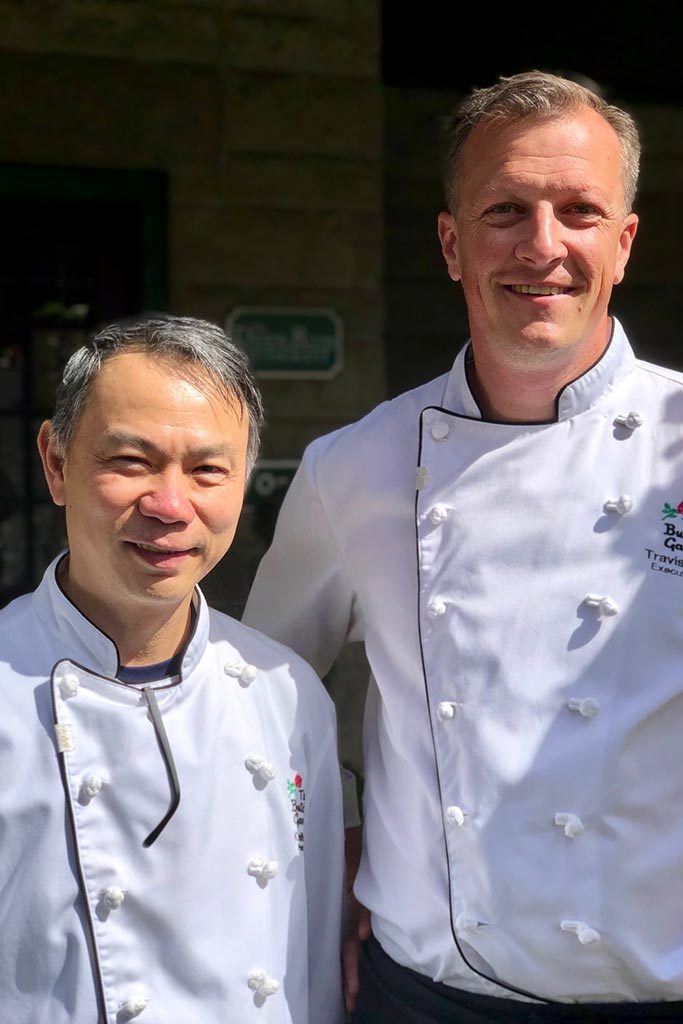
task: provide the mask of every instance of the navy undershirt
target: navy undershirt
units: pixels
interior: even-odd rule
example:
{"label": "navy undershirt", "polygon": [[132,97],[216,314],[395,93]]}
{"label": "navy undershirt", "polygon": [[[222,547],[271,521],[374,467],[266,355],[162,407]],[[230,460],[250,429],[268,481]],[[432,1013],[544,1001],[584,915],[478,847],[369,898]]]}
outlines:
{"label": "navy undershirt", "polygon": [[[150,665],[138,666],[120,666],[116,678],[124,683],[134,685],[147,685],[161,680],[180,675],[181,667],[187,644],[178,653],[168,660]],[[194,632],[197,614],[193,604],[191,610],[190,637]]]}

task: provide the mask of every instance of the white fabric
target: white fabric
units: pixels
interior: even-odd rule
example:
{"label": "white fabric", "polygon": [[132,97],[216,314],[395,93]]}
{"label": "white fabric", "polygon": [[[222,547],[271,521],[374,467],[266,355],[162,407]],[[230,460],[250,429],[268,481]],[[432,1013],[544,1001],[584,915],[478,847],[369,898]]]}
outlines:
{"label": "white fabric", "polygon": [[[341,797],[332,704],[315,675],[296,655],[225,616],[209,610],[199,594],[196,627],[184,657],[179,682],[153,684],[179,777],[181,800],[177,812],[151,848],[142,842],[167,812],[171,797],[167,772],[146,705],[139,690],[116,681],[116,647],[72,606],[56,585],[53,564],[35,594],[17,600],[0,615],[0,1018],[14,1024],[90,1024],[99,1019],[96,992],[101,977],[108,1024],[134,1018],[144,1024],[226,1024],[338,1024],[343,1019],[339,973],[343,864]],[[274,778],[265,786],[245,769],[245,760],[256,749],[274,766]],[[247,873],[254,856],[278,865],[264,885]],[[257,669],[248,687],[224,671],[225,665],[239,662]],[[56,753],[55,722],[72,732],[73,744],[62,756]],[[264,980],[256,990],[250,985],[256,971]],[[88,951],[93,932],[96,970]]]}
{"label": "white fabric", "polygon": [[[603,359],[557,397],[557,422],[536,425],[483,422],[466,380],[464,349],[448,375],[378,407],[365,419],[311,444],[285,501],[272,547],[261,564],[244,619],[290,645],[324,674],[346,640],[364,640],[372,672],[365,718],[365,839],[355,893],[373,912],[373,928],[384,949],[398,962],[438,980],[471,991],[507,996],[506,985],[560,1001],[683,999],[683,513],[683,377],[637,361],[618,323]],[[553,820],[558,810],[579,816],[585,832],[570,842]],[[561,929],[563,920],[578,921],[601,941],[585,945]],[[623,493],[633,501],[628,516],[603,511],[604,503]],[[584,603],[594,593],[610,599],[600,611]],[[465,809],[463,825],[448,809]]]}

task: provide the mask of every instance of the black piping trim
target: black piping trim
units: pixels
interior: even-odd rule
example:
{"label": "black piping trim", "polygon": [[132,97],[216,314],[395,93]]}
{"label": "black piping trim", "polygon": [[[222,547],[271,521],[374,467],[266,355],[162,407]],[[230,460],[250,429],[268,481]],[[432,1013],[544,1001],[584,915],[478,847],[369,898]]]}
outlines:
{"label": "black piping trim", "polygon": [[[67,656],[58,660],[55,666],[67,662],[72,665],[91,676],[114,687],[117,687],[128,693],[136,693],[140,694],[144,691],[140,684],[130,684],[116,678],[105,675]],[[157,691],[162,691],[175,688],[180,684],[181,680],[178,676],[162,686],[156,686],[151,683],[151,688]]]}
{"label": "black piping trim", "polygon": [[171,790],[171,802],[168,811],[159,823],[143,841],[143,847],[147,848],[155,842],[175,813],[179,805],[181,795],[179,782],[172,753],[156,697],[152,687],[145,687],[142,691],[145,697],[155,730],[158,743],[165,765]]}
{"label": "black piping trim", "polygon": [[80,616],[107,639],[111,642],[116,652],[117,660],[117,666],[116,673],[118,673],[121,667],[120,653],[117,645],[115,641],[83,612],[71,599],[62,586],[59,577],[59,569],[65,559],[69,557],[70,552],[67,550],[55,567],[55,581],[58,588],[65,599],[76,611]]}
{"label": "black piping trim", "polygon": [[539,427],[555,425],[559,421],[555,420],[535,421],[531,422],[505,421],[486,419],[457,412],[443,406],[434,405],[430,405],[422,408],[420,415],[425,412],[431,410],[442,413],[448,416],[461,420],[477,423],[482,423],[511,428],[528,427]]}
{"label": "black piping trim", "polygon": [[[115,641],[98,625],[85,614],[70,598],[62,586],[58,574],[59,567],[70,552],[66,551],[55,567],[54,577],[58,589],[68,603],[74,608],[76,612],[98,632],[110,641],[116,652],[117,660],[117,676],[122,666],[119,649]],[[183,679],[182,661],[189,646],[195,636],[198,626],[200,600],[197,596],[197,607],[191,632],[184,646],[180,669],[177,681],[165,687],[159,687],[156,689],[165,689],[179,684]],[[100,678],[109,680],[109,677],[96,673],[92,673]],[[91,670],[79,665],[85,671],[91,672]],[[132,685],[120,683],[130,689]],[[196,587],[192,595],[193,601],[196,593]]]}
{"label": "black piping trim", "polygon": [[559,404],[562,396],[566,389],[570,387],[593,370],[602,360],[606,355],[613,342],[615,322],[612,316],[610,335],[607,345],[602,352],[591,365],[575,378],[563,386],[556,396],[555,401],[556,416],[555,421],[559,421]]}
{"label": "black piping trim", "polygon": [[[97,947],[96,936],[92,913],[79,853],[79,846],[66,766],[65,753],[57,751],[57,755],[67,811],[67,819],[71,832],[80,890],[79,894],[83,904],[88,925],[86,937],[93,971],[96,998],[98,1005],[98,1024],[106,1024],[107,1014],[105,991]],[[58,719],[55,698],[55,686],[54,673],[59,661],[52,669],[50,680],[50,694],[52,709],[53,724],[56,730]]]}
{"label": "black piping trim", "polygon": [[[529,421],[502,421],[485,417],[482,413],[479,418],[456,413],[452,411],[439,406],[432,406],[428,407],[465,419],[506,426],[539,426],[553,424],[559,422],[559,405],[564,392],[570,387],[593,370],[602,360],[606,355],[613,341],[615,324],[614,318],[611,318],[611,328],[609,340],[605,348],[592,364],[577,376],[563,385],[555,397],[555,417],[549,420]],[[469,367],[470,363],[468,359],[471,352],[471,361],[475,360],[471,341],[465,357],[465,374],[469,390],[474,401],[481,413],[481,408],[476,398],[471,384]]]}
{"label": "black piping trim", "polygon": [[[429,691],[422,635],[420,584],[420,542],[418,526],[418,508],[420,489],[417,489],[415,499],[415,518],[417,591],[417,609],[420,652],[427,708],[434,752],[435,773],[438,787],[440,808],[443,809],[443,792],[434,729],[432,710]],[[476,975],[506,990],[545,1004],[554,1004],[558,1001],[535,994],[511,984],[489,976],[472,965],[465,955],[457,935],[453,914],[453,903],[452,876],[445,821],[441,810],[444,843],[448,872],[449,904],[449,915],[451,930],[456,948],[465,965]],[[420,416],[418,454],[418,469],[421,464],[424,409]],[[473,417],[460,417],[468,419],[477,419]]]}
{"label": "black piping trim", "polygon": [[[52,677],[57,666],[66,662],[86,673],[102,681],[119,688],[130,694],[137,692],[144,696],[149,709],[156,736],[168,776],[172,795],[169,810],[162,820],[143,841],[143,846],[148,847],[156,840],[177,810],[180,800],[180,786],[171,749],[156,698],[155,691],[172,689],[180,684],[180,678],[164,686],[158,687],[148,686],[141,689],[103,675],[69,658],[59,659],[52,670]],[[53,695],[53,709],[55,724],[57,721]]]}

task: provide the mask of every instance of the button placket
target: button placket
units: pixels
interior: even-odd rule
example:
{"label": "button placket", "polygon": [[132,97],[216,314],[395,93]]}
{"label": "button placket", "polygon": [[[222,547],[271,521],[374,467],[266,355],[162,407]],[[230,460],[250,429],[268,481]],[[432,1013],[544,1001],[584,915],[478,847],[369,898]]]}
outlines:
{"label": "button placket", "polygon": [[605,595],[587,594],[583,602],[589,607],[595,608],[597,613],[597,618],[606,618],[616,616],[619,612],[619,606],[613,599]]}
{"label": "button placket", "polygon": [[432,437],[435,441],[442,442],[446,440],[450,432],[450,427],[447,421],[443,420],[437,420],[432,425],[430,431]]}
{"label": "button placket", "polygon": [[457,805],[451,805],[446,808],[446,819],[449,824],[456,825],[460,827],[464,826],[469,814]]}
{"label": "button placket", "polygon": [[641,426],[644,421],[644,417],[637,411],[633,410],[625,414],[621,414],[615,417],[613,421],[613,425],[621,426],[632,432]]}
{"label": "button placket", "polygon": [[428,513],[428,518],[432,525],[437,526],[445,522],[449,514],[449,507],[440,503],[433,506]]}
{"label": "button placket", "polygon": [[477,917],[470,913],[466,912],[461,912],[456,917],[455,922],[456,930],[461,931],[474,930],[486,926],[487,922],[478,920]]}
{"label": "button placket", "polygon": [[142,1013],[149,1003],[149,999],[141,995],[136,995],[128,998],[119,1005],[119,1015],[122,1020],[132,1020]]}
{"label": "button placket", "polygon": [[277,862],[273,860],[268,860],[262,857],[253,857],[249,862],[247,866],[247,873],[256,879],[260,887],[265,887],[269,881],[277,877],[279,870]]}
{"label": "button placket", "polygon": [[554,817],[554,821],[557,826],[563,828],[565,836],[573,839],[583,834],[585,830],[582,820],[578,815],[572,812],[557,812]]}
{"label": "button placket", "polygon": [[430,619],[435,620],[443,616],[447,609],[446,603],[442,599],[437,597],[430,600],[427,606],[427,613]]}
{"label": "button placket", "polygon": [[82,781],[79,791],[79,801],[83,804],[88,804],[93,799],[101,793],[104,787],[109,785],[109,780],[100,773],[94,772],[85,776]]}
{"label": "button placket", "polygon": [[248,977],[247,982],[249,989],[253,991],[256,997],[264,1000],[273,995],[279,990],[279,982],[273,978],[269,977],[265,971],[261,969],[256,969],[251,971]]}
{"label": "button placket", "polygon": [[437,706],[437,718],[442,722],[446,722],[450,721],[455,717],[456,709],[462,705],[458,702],[452,701],[440,701]]}
{"label": "button placket", "polygon": [[600,943],[600,935],[598,931],[591,927],[585,922],[573,920],[562,920],[560,924],[561,930],[568,932],[573,932],[577,937],[579,942],[583,945],[590,945]]}
{"label": "button placket", "polygon": [[603,505],[603,512],[608,513],[613,512],[620,516],[628,514],[633,509],[633,501],[628,495],[622,494],[618,498],[606,500]]}
{"label": "button placket", "polygon": [[224,664],[224,673],[230,677],[235,679],[245,688],[249,687],[256,678],[258,672],[255,666],[247,663],[241,659],[229,661]]}
{"label": "button placket", "polygon": [[99,895],[100,901],[107,910],[114,911],[119,909],[124,902],[127,891],[116,886],[109,886],[102,890]]}
{"label": "button placket", "polygon": [[276,774],[274,766],[263,757],[252,755],[248,755],[245,759],[244,763],[247,770],[254,778],[254,779],[266,784],[274,779]]}
{"label": "button placket", "polygon": [[59,686],[60,694],[63,700],[67,700],[76,696],[80,686],[80,682],[79,678],[75,673],[67,672],[59,679]]}

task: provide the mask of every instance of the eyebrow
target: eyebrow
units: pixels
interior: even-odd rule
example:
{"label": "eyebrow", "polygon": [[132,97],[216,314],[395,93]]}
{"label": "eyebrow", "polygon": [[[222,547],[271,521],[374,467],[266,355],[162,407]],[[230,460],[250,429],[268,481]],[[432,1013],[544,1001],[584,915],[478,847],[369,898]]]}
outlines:
{"label": "eyebrow", "polygon": [[[103,441],[106,447],[129,447],[155,457],[165,457],[165,453],[154,443],[141,436],[125,432],[115,431],[104,435]],[[197,459],[232,458],[238,454],[238,449],[227,441],[221,443],[206,445],[191,449],[188,454]]]}

